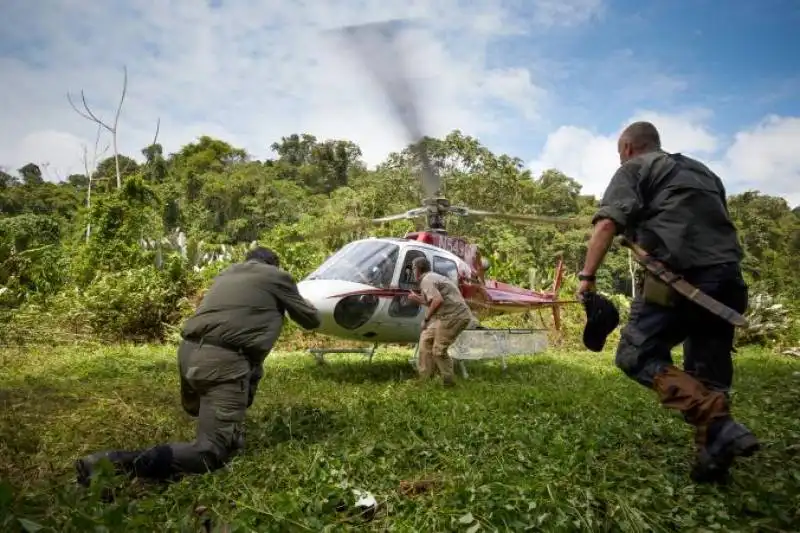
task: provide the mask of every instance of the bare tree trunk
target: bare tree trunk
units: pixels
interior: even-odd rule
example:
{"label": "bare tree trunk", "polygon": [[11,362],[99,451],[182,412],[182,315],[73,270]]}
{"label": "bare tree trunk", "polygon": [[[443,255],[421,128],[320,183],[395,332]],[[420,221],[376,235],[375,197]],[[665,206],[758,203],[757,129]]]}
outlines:
{"label": "bare tree trunk", "polygon": [[154,136],[154,138],[150,146],[154,146],[157,142],[158,137],[160,130],[160,116],[157,120],[157,124],[156,129]]}
{"label": "bare tree trunk", "polygon": [[[92,174],[96,166],[98,157],[98,148],[101,132],[101,125],[98,124],[97,132],[91,169],[88,160],[88,151],[85,145],[83,147],[83,159],[85,174],[87,178],[87,190],[86,205],[89,218],[87,222],[86,235],[86,242],[89,242],[91,231],[91,196],[93,179]],[[105,153],[109,147],[106,146],[101,153]]]}
{"label": "bare tree trunk", "polygon": [[76,107],[68,92],[67,98],[71,106],[80,116],[101,126],[111,133],[114,153],[117,185],[118,189],[121,188],[121,175],[118,156],[117,130],[118,122],[122,107],[127,91],[127,68],[123,66],[124,75],[122,92],[112,127],[105,123],[94,114],[89,107],[84,94],[83,90],[81,90],[81,98],[85,112],[81,111]]}
{"label": "bare tree trunk", "polygon": [[87,179],[87,193],[86,200],[87,216],[86,239],[87,244],[90,238],[91,230],[91,202],[92,180],[92,176],[89,170],[88,165],[88,160],[87,151],[84,144],[84,168],[86,173]]}

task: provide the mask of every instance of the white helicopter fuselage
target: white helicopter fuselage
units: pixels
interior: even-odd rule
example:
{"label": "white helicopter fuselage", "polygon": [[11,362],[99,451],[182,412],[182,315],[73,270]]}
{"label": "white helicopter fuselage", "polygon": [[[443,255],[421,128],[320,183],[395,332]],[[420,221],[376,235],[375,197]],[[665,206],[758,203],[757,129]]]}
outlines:
{"label": "white helicopter fuselage", "polygon": [[320,315],[321,325],[316,331],[321,334],[344,339],[366,341],[376,343],[417,343],[424,315],[422,306],[410,301],[403,295],[384,297],[364,295],[337,296],[353,292],[374,289],[408,289],[416,285],[411,268],[412,260],[423,255],[429,260],[433,270],[458,282],[459,273],[468,274],[468,264],[451,252],[422,242],[392,238],[368,238],[349,243],[334,254],[298,284],[299,293],[317,308]]}

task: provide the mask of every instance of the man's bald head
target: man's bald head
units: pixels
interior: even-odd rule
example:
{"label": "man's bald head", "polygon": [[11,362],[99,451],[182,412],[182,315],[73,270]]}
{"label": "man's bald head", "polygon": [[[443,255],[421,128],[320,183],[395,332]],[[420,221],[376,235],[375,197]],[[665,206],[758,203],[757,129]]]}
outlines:
{"label": "man's bald head", "polygon": [[631,124],[621,133],[618,142],[618,152],[622,163],[640,154],[655,151],[661,149],[661,144],[659,132],[652,123],[644,121],[639,121]]}

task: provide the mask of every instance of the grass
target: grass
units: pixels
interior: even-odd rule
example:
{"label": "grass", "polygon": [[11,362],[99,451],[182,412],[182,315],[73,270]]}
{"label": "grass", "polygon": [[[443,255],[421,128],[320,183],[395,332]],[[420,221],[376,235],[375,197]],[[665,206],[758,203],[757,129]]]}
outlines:
{"label": "grass", "polygon": [[[757,456],[740,462],[729,487],[697,486],[688,480],[692,449],[690,428],[675,413],[659,408],[653,394],[625,378],[613,366],[611,353],[556,353],[512,358],[505,376],[497,363],[472,364],[469,379],[452,390],[413,382],[407,352],[379,352],[370,366],[362,356],[331,355],[327,366],[319,367],[304,353],[272,354],[254,406],[249,412],[247,449],[224,470],[163,486],[148,486],[106,476],[88,490],[75,487],[72,463],[80,455],[107,448],[133,448],[193,437],[193,422],[180,410],[174,348],[117,346],[92,350],[2,351],[0,435],[0,530],[82,531],[321,531],[345,529],[365,519],[342,508],[353,508],[352,488],[370,491],[381,504],[373,519],[358,526],[364,530],[420,531],[676,531],[791,531],[800,524],[800,362],[750,350],[737,355],[735,414],[761,438],[764,448]],[[431,481],[420,494],[408,495],[399,490],[402,481]],[[113,501],[102,497],[113,490]]]}

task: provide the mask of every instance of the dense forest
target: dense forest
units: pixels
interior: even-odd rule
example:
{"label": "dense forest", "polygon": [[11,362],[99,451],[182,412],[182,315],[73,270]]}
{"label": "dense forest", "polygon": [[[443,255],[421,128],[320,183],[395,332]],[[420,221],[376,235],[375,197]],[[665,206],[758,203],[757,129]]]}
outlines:
{"label": "dense forest", "polygon": [[[425,221],[400,221],[378,226],[363,221],[420,206],[423,197],[412,147],[391,154],[375,169],[367,169],[358,146],[346,140],[320,140],[309,134],[292,134],[271,145],[275,157],[260,161],[224,141],[204,136],[168,155],[158,143],[142,148],[139,161],[128,155],[86,150],[84,174],[73,174],[57,184],[43,180],[42,169],[34,163],[0,173],[0,299],[3,343],[70,342],[79,339],[154,341],[169,339],[217,271],[239,258],[254,240],[278,250],[285,266],[298,280],[350,239],[371,235],[402,235]],[[581,185],[555,168],[534,177],[517,157],[494,154],[475,139],[453,130],[445,139],[424,138],[450,202],[477,209],[575,218],[587,221],[570,227],[454,217],[448,221],[448,231],[474,239],[491,262],[491,277],[521,285],[548,288],[558,256],[564,259],[568,275],[562,289],[566,298],[572,298],[590,229],[588,221],[599,199],[581,194]],[[740,343],[768,343],[789,354],[799,343],[794,311],[800,302],[800,282],[792,269],[800,252],[800,208],[791,209],[784,199],[749,191],[729,196],[729,207],[738,227],[746,254],[744,265],[751,290],[750,328],[740,333]],[[630,296],[633,265],[626,251],[614,248],[600,274],[599,288],[624,303]]]}

